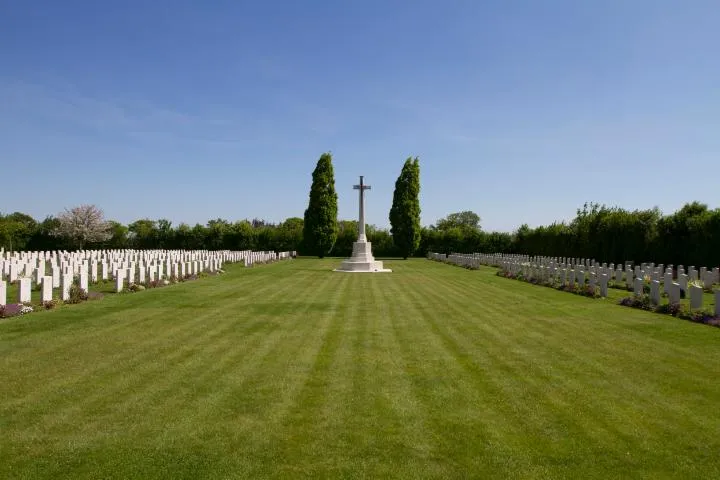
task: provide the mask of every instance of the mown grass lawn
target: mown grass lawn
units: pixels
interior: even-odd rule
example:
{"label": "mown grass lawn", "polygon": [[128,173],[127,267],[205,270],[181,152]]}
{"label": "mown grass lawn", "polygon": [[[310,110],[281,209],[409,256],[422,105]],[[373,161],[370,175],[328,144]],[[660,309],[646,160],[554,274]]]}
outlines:
{"label": "mown grass lawn", "polygon": [[0,321],[0,478],[193,478],[720,478],[720,329],[617,306],[613,301],[590,299],[495,276],[491,268],[473,271],[423,260],[385,262],[392,274],[365,275],[330,272],[340,259],[300,260],[253,268],[230,267],[225,275]]}

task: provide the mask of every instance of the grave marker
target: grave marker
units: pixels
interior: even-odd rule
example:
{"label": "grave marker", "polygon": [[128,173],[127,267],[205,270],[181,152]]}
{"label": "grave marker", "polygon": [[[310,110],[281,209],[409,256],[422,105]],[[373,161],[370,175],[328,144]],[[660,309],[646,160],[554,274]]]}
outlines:
{"label": "grave marker", "polygon": [[692,285],[690,288],[690,309],[698,309],[702,308],[703,294],[703,289],[698,286]]}
{"label": "grave marker", "polygon": [[72,286],[73,278],[72,274],[63,274],[61,278],[61,299],[66,302],[70,297],[70,287]]}
{"label": "grave marker", "polygon": [[21,303],[31,302],[31,278],[24,277],[19,279],[18,284],[18,302]]}
{"label": "grave marker", "polygon": [[634,283],[634,294],[637,295],[642,295],[643,291],[643,281],[639,278],[635,278]]}
{"label": "grave marker", "polygon": [[677,282],[672,282],[670,287],[669,298],[669,303],[673,305],[675,304],[679,304],[680,302],[680,286]]}
{"label": "grave marker", "polygon": [[655,305],[659,305],[661,296],[660,295],[660,283],[658,280],[654,280],[651,284],[651,300],[654,306]]}
{"label": "grave marker", "polygon": [[44,276],[41,283],[42,285],[42,298],[41,296],[43,302],[47,302],[52,300],[53,282],[53,276]]}

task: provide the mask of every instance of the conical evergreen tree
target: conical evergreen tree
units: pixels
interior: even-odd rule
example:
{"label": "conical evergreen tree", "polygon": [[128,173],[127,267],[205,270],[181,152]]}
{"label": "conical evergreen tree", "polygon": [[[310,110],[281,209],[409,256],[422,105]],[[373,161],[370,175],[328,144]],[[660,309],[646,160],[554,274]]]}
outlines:
{"label": "conical evergreen tree", "polygon": [[335,188],[334,172],[332,164],[332,157],[330,153],[324,153],[320,158],[312,175],[312,183],[308,207],[305,211],[304,216],[303,241],[308,252],[321,258],[329,253],[337,237],[337,196]]}
{"label": "conical evergreen tree", "polygon": [[389,216],[393,241],[400,254],[406,259],[416,251],[420,243],[421,228],[420,223],[420,204],[419,200],[420,182],[420,171],[418,157],[413,160],[410,156],[406,161],[396,182],[392,205]]}

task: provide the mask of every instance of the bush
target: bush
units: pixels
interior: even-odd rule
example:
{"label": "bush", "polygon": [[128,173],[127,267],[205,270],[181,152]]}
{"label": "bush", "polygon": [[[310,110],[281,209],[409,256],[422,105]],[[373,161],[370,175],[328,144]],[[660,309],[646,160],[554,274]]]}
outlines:
{"label": "bush", "polygon": [[80,288],[80,286],[76,284],[72,284],[69,290],[69,297],[66,303],[73,304],[77,304],[87,300],[88,298],[88,294],[86,290]]}
{"label": "bush", "polygon": [[538,278],[531,277],[526,279],[522,273],[513,274],[508,271],[498,270],[495,275],[507,278],[525,281],[534,285],[539,285],[548,287],[571,293],[582,295],[591,298],[600,298],[599,287],[595,286],[592,287],[587,284],[576,284],[570,285],[569,283],[563,284],[554,278],[550,278],[546,280],[542,280]]}
{"label": "bush", "polygon": [[600,295],[598,291],[598,287],[594,286],[584,285],[581,289],[579,293],[584,296],[591,298],[598,298],[601,296]]}
{"label": "bush", "polygon": [[167,280],[154,280],[152,281],[147,283],[147,288],[159,288],[170,284],[171,283]]}
{"label": "bush", "polygon": [[127,289],[128,291],[133,292],[142,291],[146,289],[145,286],[138,284],[132,283],[134,284],[130,284]]}
{"label": "bush", "polygon": [[45,309],[48,310],[54,309],[58,304],[58,301],[55,299],[51,299],[53,300],[46,301],[42,304]]}
{"label": "bush", "polygon": [[673,316],[678,316],[681,309],[680,304],[671,304],[667,303],[669,304],[664,304],[657,307],[655,311],[662,314],[669,314]]}
{"label": "bush", "polygon": [[626,297],[620,300],[619,305],[635,308],[652,311],[656,313],[669,315],[694,322],[713,326],[720,327],[720,316],[715,316],[714,313],[706,311],[691,311],[686,305],[676,304],[663,304],[656,307],[651,306],[649,297],[646,295],[637,295],[632,297]]}
{"label": "bush", "polygon": [[654,310],[653,309],[651,302],[650,296],[646,294],[639,295],[634,295],[629,297],[625,297],[619,301],[619,305],[650,311]]}

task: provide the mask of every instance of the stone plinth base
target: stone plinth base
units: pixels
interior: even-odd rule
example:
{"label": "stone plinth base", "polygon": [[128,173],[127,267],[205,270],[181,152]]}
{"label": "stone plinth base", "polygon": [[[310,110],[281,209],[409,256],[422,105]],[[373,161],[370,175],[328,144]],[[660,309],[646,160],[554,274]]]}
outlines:
{"label": "stone plinth base", "polygon": [[353,252],[351,258],[344,260],[339,268],[333,271],[356,273],[381,273],[392,272],[392,270],[383,268],[383,262],[374,260],[371,250],[371,242],[361,241],[353,243]]}

